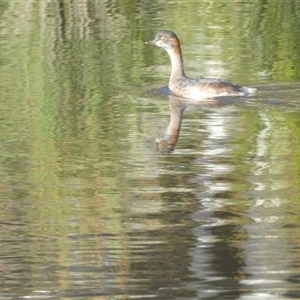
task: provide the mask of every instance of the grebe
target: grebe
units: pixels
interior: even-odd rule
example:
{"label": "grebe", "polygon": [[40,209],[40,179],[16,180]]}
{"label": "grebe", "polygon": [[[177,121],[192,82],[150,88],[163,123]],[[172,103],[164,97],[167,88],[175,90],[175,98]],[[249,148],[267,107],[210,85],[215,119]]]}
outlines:
{"label": "grebe", "polygon": [[189,78],[185,75],[181,50],[179,39],[175,33],[169,30],[165,30],[158,32],[153,40],[146,42],[146,44],[153,44],[164,49],[169,54],[171,62],[171,74],[168,86],[171,92],[181,97],[196,100],[202,100],[203,98],[207,98],[225,96],[244,96],[255,93],[256,89],[237,85],[228,81],[212,78]]}

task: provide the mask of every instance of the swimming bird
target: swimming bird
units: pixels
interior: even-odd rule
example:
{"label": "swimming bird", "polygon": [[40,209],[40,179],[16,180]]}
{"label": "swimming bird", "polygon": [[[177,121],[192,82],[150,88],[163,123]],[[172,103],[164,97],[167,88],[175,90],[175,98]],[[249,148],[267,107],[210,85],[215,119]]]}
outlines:
{"label": "swimming bird", "polygon": [[197,78],[190,78],[185,75],[180,42],[177,36],[173,31],[168,30],[164,30],[157,33],[154,39],[145,43],[148,44],[153,44],[164,49],[169,55],[171,62],[171,74],[168,87],[172,93],[178,96],[195,100],[201,100],[214,97],[227,96],[246,96],[255,93],[256,89],[237,85],[229,81],[213,78],[205,78],[201,77]]}

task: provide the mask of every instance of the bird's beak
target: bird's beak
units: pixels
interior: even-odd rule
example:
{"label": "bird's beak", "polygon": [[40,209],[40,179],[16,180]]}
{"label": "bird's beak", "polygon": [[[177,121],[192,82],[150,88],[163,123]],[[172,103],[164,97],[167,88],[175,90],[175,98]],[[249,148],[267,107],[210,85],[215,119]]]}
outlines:
{"label": "bird's beak", "polygon": [[156,42],[155,40],[151,40],[144,43],[147,44],[154,44],[155,46]]}

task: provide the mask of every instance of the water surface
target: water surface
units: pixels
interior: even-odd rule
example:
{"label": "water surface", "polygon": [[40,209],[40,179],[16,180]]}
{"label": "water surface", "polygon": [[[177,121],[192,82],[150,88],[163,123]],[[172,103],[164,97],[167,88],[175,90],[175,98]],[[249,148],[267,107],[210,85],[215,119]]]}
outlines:
{"label": "water surface", "polygon": [[[104,1],[68,2],[51,1],[3,1],[0,5],[1,118],[0,177],[0,299],[247,299],[296,299],[300,297],[300,204],[300,161],[299,84],[300,80],[299,5],[293,1],[203,1],[199,4],[194,1]],[[259,94],[246,98],[230,98],[195,105],[166,95],[170,66],[168,55],[161,49],[143,44],[164,28],[173,29],[181,39],[186,72],[190,76],[220,77],[245,85],[258,87]]]}

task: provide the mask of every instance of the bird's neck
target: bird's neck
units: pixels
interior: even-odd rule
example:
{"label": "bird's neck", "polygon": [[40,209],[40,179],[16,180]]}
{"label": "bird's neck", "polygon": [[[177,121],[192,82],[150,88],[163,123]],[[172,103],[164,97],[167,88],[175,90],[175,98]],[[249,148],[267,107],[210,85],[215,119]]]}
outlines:
{"label": "bird's neck", "polygon": [[170,57],[171,63],[171,72],[170,81],[173,81],[180,78],[185,77],[183,62],[180,46],[178,47],[167,51]]}

